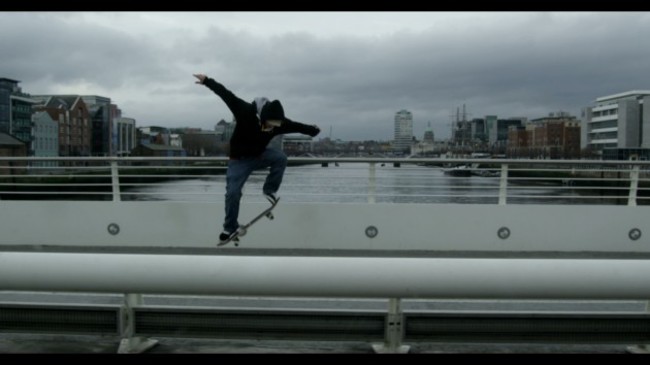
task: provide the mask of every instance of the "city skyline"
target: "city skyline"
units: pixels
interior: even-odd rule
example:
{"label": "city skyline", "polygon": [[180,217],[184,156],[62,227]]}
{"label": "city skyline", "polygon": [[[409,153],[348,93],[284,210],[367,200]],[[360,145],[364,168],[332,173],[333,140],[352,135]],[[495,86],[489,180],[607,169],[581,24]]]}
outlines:
{"label": "city skyline", "polygon": [[393,135],[393,116],[402,108],[413,112],[413,135],[421,139],[430,121],[437,140],[449,138],[455,108],[466,104],[470,119],[487,116],[538,118],[561,110],[580,117],[580,109],[592,105],[596,97],[649,88],[650,77],[645,70],[650,51],[642,41],[650,29],[650,14],[642,12],[484,12],[202,12],[1,12],[0,18],[3,76],[19,80],[24,91],[31,94],[71,94],[107,96],[122,109],[124,116],[136,119],[139,126],[152,125],[212,129],[221,118],[230,122],[232,115],[218,97],[193,81],[192,73],[204,73],[218,80],[245,101],[261,95],[281,100],[290,119],[319,125],[326,137],[331,129],[333,138],[345,140],[390,140]]}

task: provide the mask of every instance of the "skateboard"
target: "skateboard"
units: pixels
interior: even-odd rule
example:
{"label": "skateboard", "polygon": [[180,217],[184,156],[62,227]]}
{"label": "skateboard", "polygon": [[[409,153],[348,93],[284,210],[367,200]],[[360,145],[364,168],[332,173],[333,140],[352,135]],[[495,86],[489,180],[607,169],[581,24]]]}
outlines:
{"label": "skateboard", "polygon": [[274,218],[272,211],[278,203],[280,199],[279,197],[272,205],[263,211],[255,217],[248,223],[240,226],[234,235],[228,239],[224,241],[220,241],[216,246],[222,246],[227,244],[232,241],[236,247],[239,245],[239,238],[245,235],[250,227],[259,220],[263,217],[267,217],[268,219],[273,220]]}

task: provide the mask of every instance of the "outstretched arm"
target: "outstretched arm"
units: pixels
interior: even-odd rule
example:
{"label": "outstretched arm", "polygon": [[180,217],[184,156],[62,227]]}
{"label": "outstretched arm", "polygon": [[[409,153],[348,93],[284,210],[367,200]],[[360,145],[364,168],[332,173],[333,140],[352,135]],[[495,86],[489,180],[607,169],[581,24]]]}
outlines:
{"label": "outstretched arm", "polygon": [[197,78],[196,84],[204,85],[210,89],[222,99],[233,113],[236,113],[237,109],[243,106],[247,106],[248,104],[222,85],[213,79],[209,77],[204,74],[193,74],[193,76]]}
{"label": "outstretched arm", "polygon": [[315,125],[309,125],[293,121],[287,118],[282,121],[281,127],[277,127],[277,134],[300,133],[308,135],[314,137],[320,133],[320,128]]}

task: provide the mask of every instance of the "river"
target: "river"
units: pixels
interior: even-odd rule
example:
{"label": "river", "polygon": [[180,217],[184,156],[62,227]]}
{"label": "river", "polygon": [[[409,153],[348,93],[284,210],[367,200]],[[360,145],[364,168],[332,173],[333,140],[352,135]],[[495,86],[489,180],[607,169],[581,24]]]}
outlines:
{"label": "river", "polygon": [[[439,168],[414,165],[404,165],[395,168],[392,164],[376,164],[373,175],[368,163],[343,163],[324,167],[319,164],[288,167],[279,193],[284,203],[292,202],[311,203],[360,203],[372,201],[382,203],[497,204],[498,200],[500,178],[476,176],[459,177],[447,175]],[[164,201],[222,201],[225,193],[225,175],[213,175],[209,177],[178,180],[133,187],[123,191],[123,199],[143,201],[151,200]],[[626,203],[625,199],[601,198],[594,197],[594,193],[552,181],[542,182],[528,182],[509,182],[508,191],[508,204],[617,204]],[[261,192],[267,170],[253,172],[244,188],[243,202],[264,202]]]}

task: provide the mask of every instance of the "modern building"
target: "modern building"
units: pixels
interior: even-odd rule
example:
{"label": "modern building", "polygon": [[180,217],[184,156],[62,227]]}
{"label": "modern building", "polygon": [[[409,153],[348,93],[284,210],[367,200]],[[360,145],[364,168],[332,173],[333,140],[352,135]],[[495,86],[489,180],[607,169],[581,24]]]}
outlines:
{"label": "modern building", "polygon": [[590,150],[602,156],[604,149],[629,149],[650,148],[650,108],[644,107],[650,105],[650,90],[634,90],[597,98],[592,106],[583,108],[581,136],[581,148]]}
{"label": "modern building", "polygon": [[498,117],[495,115],[488,115],[484,117],[484,133],[486,141],[489,145],[496,143],[497,135],[496,128],[497,130],[497,123]]}
{"label": "modern building", "polygon": [[29,145],[31,141],[32,135],[31,129],[32,125],[32,106],[35,102],[29,94],[23,93],[21,88],[18,85],[20,81],[6,78],[0,78],[0,132],[8,134]]}
{"label": "modern building", "polygon": [[130,156],[132,151],[136,146],[136,119],[120,117],[115,120],[114,126],[115,130],[113,134],[116,136],[115,153],[118,156]]}
{"label": "modern building", "polygon": [[524,121],[522,118],[517,118],[499,119],[495,116],[486,116],[486,133],[488,138],[488,142],[490,146],[505,146],[507,142],[508,138],[508,131],[510,126],[522,126]]}
{"label": "modern building", "polygon": [[[59,157],[59,124],[45,111],[38,111],[33,116],[33,139],[31,145],[31,155],[37,157]],[[58,166],[58,161],[34,161],[31,166],[40,167],[54,167]]]}
{"label": "modern building", "polygon": [[10,130],[11,122],[11,96],[17,88],[19,81],[6,78],[0,78],[0,133],[4,133],[9,134]]}
{"label": "modern building", "polygon": [[403,109],[396,113],[394,121],[394,136],[393,151],[397,153],[409,153],[413,138],[413,117],[411,112]]}
{"label": "modern building", "polygon": [[114,119],[121,117],[121,113],[114,104],[111,104],[111,99],[107,97],[92,95],[85,95],[81,97],[88,106],[92,126],[91,149],[92,156],[114,156],[115,152],[113,149],[115,142],[113,135],[113,127]]}
{"label": "modern building", "polygon": [[471,138],[473,141],[478,142],[487,143],[488,138],[486,132],[486,120],[482,118],[476,118],[471,120],[470,124],[470,128]]}
{"label": "modern building", "polygon": [[424,143],[428,143],[433,144],[434,142],[434,134],[433,130],[431,126],[431,122],[428,122],[427,127],[424,133],[423,140]]}

